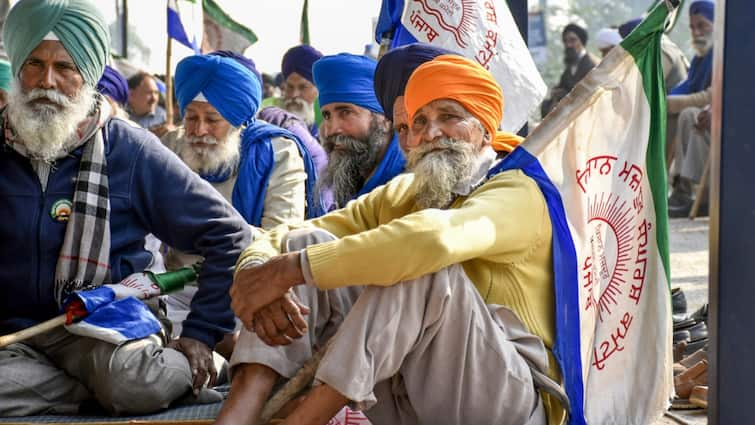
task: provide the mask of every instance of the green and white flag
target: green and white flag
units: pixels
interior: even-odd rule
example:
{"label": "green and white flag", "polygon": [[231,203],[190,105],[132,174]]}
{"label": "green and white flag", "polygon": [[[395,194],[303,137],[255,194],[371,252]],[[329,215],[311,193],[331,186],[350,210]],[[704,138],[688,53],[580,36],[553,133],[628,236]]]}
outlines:
{"label": "green and white flag", "polygon": [[240,24],[234,20],[219,7],[215,1],[211,0],[203,0],[204,18],[204,50],[208,51],[219,50],[228,50],[242,54],[246,49],[257,41],[257,37],[252,30]]}
{"label": "green and white flag", "polygon": [[665,95],[661,62],[660,39],[669,14],[668,2],[660,2],[647,18],[586,77],[532,133],[522,145],[505,158],[493,172],[514,168],[521,169],[538,183],[547,202],[553,229],[553,251],[555,280],[557,337],[553,348],[561,369],[571,406],[570,424],[652,424],[663,414],[673,393],[672,358],[672,335],[665,156]]}

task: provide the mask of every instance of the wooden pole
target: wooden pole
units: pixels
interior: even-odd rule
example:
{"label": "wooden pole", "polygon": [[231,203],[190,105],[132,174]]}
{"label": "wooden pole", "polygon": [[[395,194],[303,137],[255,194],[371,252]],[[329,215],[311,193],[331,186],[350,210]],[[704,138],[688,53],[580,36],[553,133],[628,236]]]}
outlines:
{"label": "wooden pole", "polygon": [[0,337],[0,348],[13,344],[43,333],[62,325],[66,323],[67,316],[64,314],[49,320],[11,334],[5,335]]}
{"label": "wooden pole", "polygon": [[172,47],[172,39],[169,35],[167,39],[166,56],[166,68],[165,79],[166,93],[165,97],[166,101],[166,124],[171,125],[173,124],[173,92],[172,69],[171,63]]}

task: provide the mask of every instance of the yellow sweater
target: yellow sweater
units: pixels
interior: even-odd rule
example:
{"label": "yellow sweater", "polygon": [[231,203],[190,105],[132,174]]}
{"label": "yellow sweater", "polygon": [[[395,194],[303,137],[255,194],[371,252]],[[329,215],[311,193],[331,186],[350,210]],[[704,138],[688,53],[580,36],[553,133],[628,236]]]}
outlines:
{"label": "yellow sweater", "polygon": [[[280,253],[281,241],[290,230],[303,227],[317,227],[333,233],[339,240],[308,247],[306,251],[314,280],[320,289],[359,285],[377,285],[388,286],[434,272],[459,262],[486,302],[509,306],[533,333],[541,338],[549,352],[552,378],[560,381],[560,374],[551,352],[555,334],[555,313],[552,264],[551,225],[545,200],[535,182],[517,169],[498,174],[467,196],[458,198],[448,210],[431,209],[419,210],[414,201],[413,175],[405,174],[350,203],[344,208],[298,225],[282,225],[257,239],[241,255],[238,264],[242,266],[251,261],[264,261]],[[545,401],[551,425],[561,423],[564,413],[559,404],[546,396]]]}

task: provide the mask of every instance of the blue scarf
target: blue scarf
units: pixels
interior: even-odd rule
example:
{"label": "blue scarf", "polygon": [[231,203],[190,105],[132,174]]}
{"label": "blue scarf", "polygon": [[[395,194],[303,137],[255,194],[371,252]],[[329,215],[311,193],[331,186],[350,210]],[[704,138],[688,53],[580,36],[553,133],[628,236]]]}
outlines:
{"label": "blue scarf", "polygon": [[703,57],[695,56],[693,59],[689,69],[687,79],[671,90],[670,94],[675,95],[681,95],[694,93],[703,91],[711,85],[712,70],[713,48]]}
{"label": "blue scarf", "polygon": [[399,146],[397,134],[394,136],[387,149],[378,167],[369,179],[365,183],[356,196],[357,197],[370,192],[377,187],[386,183],[396,176],[404,171],[406,160]]}
{"label": "blue scarf", "polygon": [[313,218],[322,215],[323,211],[314,201],[314,193],[317,175],[310,154],[299,138],[289,131],[263,122],[256,121],[243,131],[241,136],[240,159],[237,179],[232,192],[232,204],[249,224],[260,227],[264,206],[264,202],[269,181],[274,165],[274,156],[271,140],[276,137],[284,137],[294,141],[302,157],[307,175],[306,183],[307,218]]}

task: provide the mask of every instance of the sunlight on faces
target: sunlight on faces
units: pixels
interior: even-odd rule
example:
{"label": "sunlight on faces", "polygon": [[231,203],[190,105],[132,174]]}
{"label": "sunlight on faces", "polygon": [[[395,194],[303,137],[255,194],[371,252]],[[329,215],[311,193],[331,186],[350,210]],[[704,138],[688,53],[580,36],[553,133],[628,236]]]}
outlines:
{"label": "sunlight on faces", "polygon": [[73,60],[60,42],[47,40],[40,43],[30,54],[23,64],[18,78],[13,81],[8,96],[8,114],[9,122],[31,157],[48,162],[53,161],[66,152],[69,147],[78,142],[74,136],[79,125],[87,116],[94,106],[96,90],[86,85]]}
{"label": "sunlight on faces", "polygon": [[322,145],[328,156],[328,163],[322,174],[318,179],[318,194],[325,188],[330,188],[338,206],[342,207],[357,194],[379,162],[386,146],[390,141],[391,133],[384,116],[351,104],[335,103],[323,108],[323,124],[320,135]]}
{"label": "sunlight on faces", "polygon": [[692,45],[698,56],[704,56],[712,48],[714,39],[713,36],[714,24],[706,18],[700,14],[690,15],[690,29],[692,37]]}
{"label": "sunlight on faces", "polygon": [[178,151],[179,157],[194,171],[201,174],[221,174],[234,170],[238,164],[239,157],[240,135],[241,129],[234,127],[220,115],[218,111],[208,102],[193,101],[186,107],[184,121],[185,135]]}
{"label": "sunlight on faces", "polygon": [[411,124],[409,139],[409,148],[407,156],[407,169],[414,173],[415,199],[420,208],[447,208],[454,198],[453,190],[459,183],[470,179],[476,164],[482,156],[483,148],[489,144],[483,125],[458,102],[446,99],[440,99],[429,103],[417,111]]}

